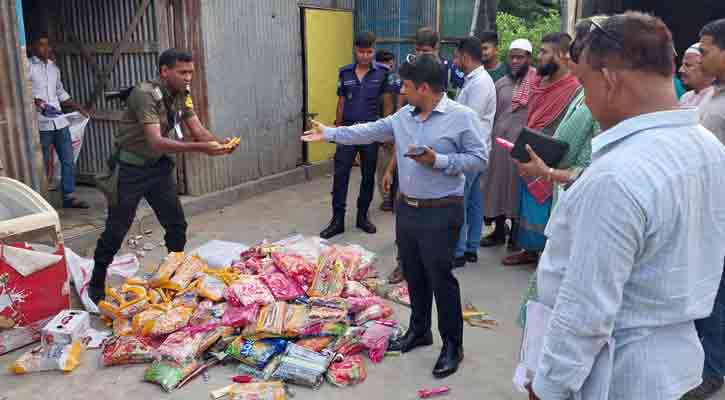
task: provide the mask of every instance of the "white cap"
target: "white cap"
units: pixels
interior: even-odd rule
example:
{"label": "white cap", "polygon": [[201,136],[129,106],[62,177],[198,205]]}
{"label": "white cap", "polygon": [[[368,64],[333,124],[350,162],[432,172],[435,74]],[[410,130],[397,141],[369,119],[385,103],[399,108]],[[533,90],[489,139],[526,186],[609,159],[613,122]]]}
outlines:
{"label": "white cap", "polygon": [[686,50],[685,55],[690,54],[694,54],[700,56],[702,55],[700,43],[696,43],[691,46]]}
{"label": "white cap", "polygon": [[530,41],[526,39],[515,39],[511,44],[509,50],[512,50],[517,49],[526,51],[530,53],[533,53],[533,47]]}

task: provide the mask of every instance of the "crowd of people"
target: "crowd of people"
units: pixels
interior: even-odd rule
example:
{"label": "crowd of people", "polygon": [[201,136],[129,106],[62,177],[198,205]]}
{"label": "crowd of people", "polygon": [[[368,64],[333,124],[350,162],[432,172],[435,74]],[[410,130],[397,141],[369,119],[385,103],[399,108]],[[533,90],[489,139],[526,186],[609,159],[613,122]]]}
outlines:
{"label": "crowd of people", "polygon": [[[630,12],[581,20],[573,37],[560,31],[543,35],[537,55],[530,41],[520,38],[510,44],[503,64],[498,59],[498,37],[493,31],[459,41],[452,62],[440,56],[440,38],[431,28],[422,28],[416,36],[416,53],[408,56],[396,72],[394,54],[382,50],[373,58],[375,39],[371,33],[360,33],[355,40],[356,62],[340,70],[338,118],[333,128],[314,121],[302,140],[336,142],[333,222],[320,235],[328,238],[344,232],[344,198],[355,153],[360,153],[363,177],[358,204],[357,227],[368,233],[376,232],[368,214],[378,166],[383,211],[395,211],[399,264],[390,279],[408,281],[412,306],[410,330],[390,347],[404,352],[432,344],[431,309],[435,299],[443,348],[432,373],[439,378],[455,373],[464,357],[460,291],[453,269],[477,262],[477,247],[507,246],[511,254],[501,260],[504,265],[537,265],[520,311],[525,338],[542,341],[537,365],[515,378],[533,399],[708,399],[722,387],[725,373],[725,290],[721,290],[725,243],[725,68],[725,20],[716,20],[701,29],[700,40],[683,54],[680,78],[676,77],[676,53],[671,32],[661,19],[647,14]],[[515,143],[524,129],[552,138],[569,146],[561,161],[550,166],[528,145],[528,162],[515,160],[498,140]],[[494,224],[490,233],[482,238],[483,224]],[[530,318],[547,323],[526,324]],[[679,95],[680,85],[690,90]]]}

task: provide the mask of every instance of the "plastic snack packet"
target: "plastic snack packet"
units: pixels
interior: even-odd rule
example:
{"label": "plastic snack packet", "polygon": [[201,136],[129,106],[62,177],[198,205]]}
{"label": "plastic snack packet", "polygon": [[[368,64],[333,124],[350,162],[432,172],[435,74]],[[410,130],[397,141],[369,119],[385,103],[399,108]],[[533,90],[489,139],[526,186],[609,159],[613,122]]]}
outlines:
{"label": "plastic snack packet", "polygon": [[101,365],[106,367],[118,365],[149,363],[153,361],[155,356],[155,351],[149,339],[141,337],[127,336],[129,337],[114,337],[105,343],[103,347],[100,361]]}
{"label": "plastic snack packet", "polygon": [[369,321],[383,319],[390,317],[392,315],[393,311],[389,306],[385,305],[375,304],[356,314],[354,321],[355,325],[362,325]]}
{"label": "plastic snack packet", "polygon": [[228,355],[248,365],[261,370],[265,367],[274,356],[284,351],[287,346],[287,342],[280,339],[269,339],[253,340],[239,337],[227,347],[226,352]]}
{"label": "plastic snack packet", "polygon": [[369,297],[351,297],[346,299],[350,306],[349,312],[354,313],[358,313],[368,308],[373,305],[384,305],[385,303],[383,299],[379,297],[375,296]]}
{"label": "plastic snack packet", "polygon": [[70,344],[54,344],[46,348],[39,346],[25,353],[9,367],[9,371],[14,374],[19,375],[28,373],[55,370],[59,370],[65,372],[71,372],[79,365],[82,349],[81,342],[75,341]]}
{"label": "plastic snack packet", "polygon": [[181,330],[172,334],[167,337],[158,349],[159,355],[164,359],[173,361],[180,364],[192,361],[195,357],[200,344],[201,335],[196,335],[196,337],[185,330]]}
{"label": "plastic snack packet", "polygon": [[313,282],[315,275],[315,269],[312,263],[301,256],[292,254],[276,253],[272,253],[272,259],[275,266],[285,275],[296,282],[304,289],[309,287]]}
{"label": "plastic snack packet", "polygon": [[324,337],[313,337],[300,340],[294,343],[297,345],[319,353],[329,346],[333,341],[335,337],[329,336]]}
{"label": "plastic snack packet", "polygon": [[308,291],[309,297],[339,297],[342,293],[346,281],[345,274],[345,266],[340,258],[338,258],[338,253],[334,247],[320,257],[320,258],[313,282]]}
{"label": "plastic snack packet", "polygon": [[149,281],[149,284],[153,287],[158,287],[168,283],[172,276],[184,261],[184,255],[183,251],[178,253],[170,253],[160,265]]}
{"label": "plastic snack packet", "polygon": [[289,304],[287,307],[283,330],[283,334],[288,337],[296,337],[302,335],[308,323],[309,317],[309,306],[298,304]]}
{"label": "plastic snack packet", "polygon": [[429,398],[446,394],[450,392],[450,388],[447,386],[442,386],[437,388],[431,389],[422,389],[418,391],[418,398],[423,399]]}
{"label": "plastic snack packet", "polygon": [[164,310],[154,309],[148,309],[134,316],[132,322],[132,328],[133,334],[140,336],[149,336],[156,323],[157,319],[158,319],[164,314]]}
{"label": "plastic snack packet", "polygon": [[144,376],[144,380],[154,383],[159,384],[166,392],[170,392],[177,387],[180,382],[187,376],[193,372],[199,365],[198,361],[194,360],[186,364],[178,364],[172,361],[167,361],[156,361],[147,369]]}
{"label": "plastic snack packet", "polygon": [[270,380],[273,374],[278,367],[281,361],[281,355],[277,355],[272,358],[264,369],[260,370],[256,368],[242,363],[238,365],[237,370],[237,374],[251,376],[259,380],[266,381]]}
{"label": "plastic snack packet", "polygon": [[283,382],[253,382],[251,383],[239,384],[234,386],[230,391],[229,394],[231,400],[287,400],[287,395]]}
{"label": "plastic snack packet", "polygon": [[225,298],[230,301],[233,300],[244,306],[248,306],[255,303],[262,305],[273,303],[275,301],[274,297],[267,287],[258,276],[248,275],[242,275],[238,280],[231,284],[229,288],[225,292]]}
{"label": "plastic snack packet", "polygon": [[255,304],[245,307],[228,304],[222,319],[222,325],[230,327],[244,327],[254,322],[256,327],[256,321],[257,321],[260,308],[259,304]]}
{"label": "plastic snack packet", "polygon": [[342,294],[342,298],[351,298],[349,297],[363,298],[372,297],[373,293],[368,290],[364,285],[357,281],[348,280],[345,284],[345,287]]}
{"label": "plastic snack packet", "polygon": [[125,318],[118,318],[113,321],[112,327],[114,336],[128,336],[133,334],[133,330],[131,322]]}
{"label": "plastic snack packet", "polygon": [[276,336],[281,336],[284,330],[284,324],[286,319],[288,303],[284,302],[275,302],[261,308],[257,321],[257,333],[262,334]]}
{"label": "plastic snack packet", "polygon": [[347,316],[348,314],[346,310],[333,308],[316,306],[312,306],[310,309],[308,319],[310,323],[327,322],[340,322],[347,321]]}
{"label": "plastic snack packet", "polygon": [[366,330],[361,339],[361,343],[368,348],[369,357],[373,363],[379,363],[383,361],[385,353],[387,350],[389,344],[389,340],[395,329],[395,328],[380,324],[375,324]]}
{"label": "plastic snack packet", "polygon": [[206,271],[207,267],[206,264],[197,256],[195,255],[190,257],[185,258],[182,264],[178,268],[169,282],[169,287],[175,290],[182,290],[188,287],[191,281],[201,276]]}
{"label": "plastic snack packet", "polygon": [[312,351],[290,343],[284,355],[281,360],[280,365],[272,376],[273,379],[277,378],[289,382],[313,388],[319,388],[323,380],[323,376],[329,365],[330,361],[329,357]]}
{"label": "plastic snack packet", "polygon": [[272,293],[276,300],[281,301],[291,301],[297,298],[305,295],[304,291],[299,287],[298,283],[291,279],[281,272],[261,276],[262,281],[265,283]]}
{"label": "plastic snack packet", "polygon": [[221,301],[223,299],[224,291],[227,287],[224,281],[215,276],[209,275],[204,275],[199,282],[197,286],[197,291],[200,296],[215,302]]}
{"label": "plastic snack packet", "polygon": [[156,320],[150,333],[151,336],[160,336],[167,335],[187,326],[192,314],[193,309],[185,306],[177,306],[162,315]]}
{"label": "plastic snack packet", "polygon": [[345,357],[343,361],[332,363],[327,371],[326,376],[328,382],[335,386],[341,387],[345,387],[361,383],[366,379],[367,375],[364,360],[358,355],[353,355],[351,356]]}

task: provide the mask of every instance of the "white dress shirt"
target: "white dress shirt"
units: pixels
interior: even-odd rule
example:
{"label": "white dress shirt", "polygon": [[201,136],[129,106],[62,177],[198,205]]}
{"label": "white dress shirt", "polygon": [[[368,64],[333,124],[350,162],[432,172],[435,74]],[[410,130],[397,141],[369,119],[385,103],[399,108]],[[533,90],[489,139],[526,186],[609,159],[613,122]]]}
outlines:
{"label": "white dress shirt", "polygon": [[[593,163],[560,199],[546,228],[548,242],[537,271],[539,301],[552,308],[553,314],[543,339],[542,353],[533,383],[534,392],[543,400],[569,399],[582,392],[589,393],[594,381],[606,388],[585,399],[675,400],[700,383],[704,360],[703,352],[693,321],[710,315],[723,271],[725,232],[725,149],[712,133],[700,125],[694,108],[641,115],[622,122],[593,139]],[[614,362],[610,364],[600,362],[607,350],[606,343],[613,343]]]}
{"label": "white dress shirt", "polygon": [[[30,78],[32,86],[32,94],[35,99],[40,99],[51,105],[60,111],[61,109],[61,103],[71,98],[64,88],[62,83],[60,70],[51,59],[44,63],[39,57],[32,57],[30,60]],[[68,120],[63,115],[55,118],[48,118],[37,112],[40,131],[50,131],[62,129],[70,125]]]}
{"label": "white dress shirt", "polygon": [[466,77],[462,88],[456,99],[456,101],[474,110],[479,116],[482,122],[483,127],[482,132],[484,140],[486,155],[490,154],[491,146],[491,136],[496,110],[496,89],[493,80],[483,66],[482,66],[469,73]]}

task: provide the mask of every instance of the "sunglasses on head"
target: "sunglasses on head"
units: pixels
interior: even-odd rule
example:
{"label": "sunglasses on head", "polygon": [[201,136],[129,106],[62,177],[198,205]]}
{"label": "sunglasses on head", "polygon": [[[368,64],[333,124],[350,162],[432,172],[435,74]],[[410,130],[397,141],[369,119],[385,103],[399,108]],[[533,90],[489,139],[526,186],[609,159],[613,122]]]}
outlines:
{"label": "sunglasses on head", "polygon": [[[602,27],[599,23],[594,20],[589,20],[590,26],[589,35],[596,33],[599,33],[603,36],[616,44],[619,48],[624,48],[623,42],[614,35]],[[569,50],[571,60],[576,64],[578,64],[580,59],[581,54],[585,46],[580,45],[584,38],[576,38],[571,44]]]}

